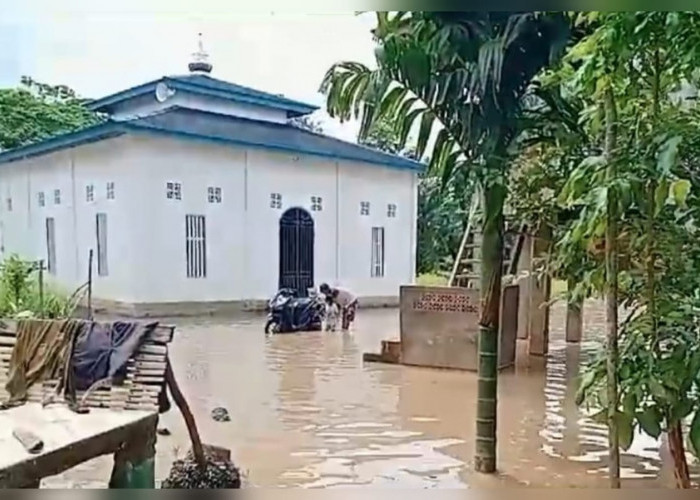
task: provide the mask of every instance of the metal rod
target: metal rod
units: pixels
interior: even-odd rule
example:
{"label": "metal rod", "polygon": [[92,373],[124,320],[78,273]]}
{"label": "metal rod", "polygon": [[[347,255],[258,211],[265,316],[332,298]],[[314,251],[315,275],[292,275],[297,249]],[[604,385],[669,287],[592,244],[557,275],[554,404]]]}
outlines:
{"label": "metal rod", "polygon": [[88,273],[87,296],[88,319],[93,320],[92,295],[92,285],[93,277],[92,279],[93,263],[93,249],[90,249],[88,259]]}
{"label": "metal rod", "polygon": [[39,306],[40,316],[42,319],[45,315],[44,306],[44,260],[42,259],[38,261],[38,268],[39,274],[38,278],[39,294]]}

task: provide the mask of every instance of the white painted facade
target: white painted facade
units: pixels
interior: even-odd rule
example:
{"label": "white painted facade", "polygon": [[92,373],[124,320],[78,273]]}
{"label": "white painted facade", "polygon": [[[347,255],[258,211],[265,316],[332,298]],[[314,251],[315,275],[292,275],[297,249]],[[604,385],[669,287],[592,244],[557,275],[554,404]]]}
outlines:
{"label": "white painted facade", "polygon": [[[56,229],[56,282],[68,291],[87,280],[88,253],[91,248],[96,252],[95,215],[107,213],[107,276],[99,276],[93,267],[95,298],[130,303],[234,301],[267,299],[277,289],[279,264],[279,217],[289,207],[307,208],[315,222],[315,285],[325,281],[349,287],[361,297],[396,297],[399,285],[413,282],[415,265],[416,176],[413,172],[364,164],[164,138],[124,136],[5,165],[0,169],[2,242],[3,254],[17,253],[28,258],[47,259],[46,217],[54,217]],[[184,219],[187,213],[206,216],[207,278],[186,278]],[[377,279],[370,276],[372,227],[385,227],[385,276]],[[166,199],[166,182],[179,182],[182,187],[182,200]],[[207,192],[209,186],[222,188],[222,203],[208,203]],[[270,193],[282,195],[282,209],[270,208]],[[322,211],[311,211],[311,196],[322,197]],[[360,215],[360,202],[370,202],[370,216]],[[387,217],[387,204],[396,204],[396,218]],[[94,185],[94,202],[86,201],[86,188]],[[106,199],[108,182],[114,182],[114,199]],[[39,193],[44,192],[45,207],[39,206]],[[56,205],[53,192],[60,189],[60,202]]]}
{"label": "white painted facade", "polygon": [[[127,134],[118,137],[0,165],[0,248],[5,256],[14,253],[33,259],[47,259],[46,219],[51,216],[55,222],[56,269],[50,279],[68,292],[87,280],[89,250],[93,248],[97,260],[96,213],[107,214],[107,273],[99,276],[96,263],[93,268],[93,297],[125,304],[143,304],[258,301],[268,299],[279,288],[279,220],[286,208],[304,207],[314,219],[314,286],[324,282],[349,287],[361,298],[396,299],[400,285],[414,282],[416,238],[417,179],[415,171],[317,156],[154,135]],[[185,216],[202,214],[206,222],[206,277],[186,277]],[[278,122],[282,115],[266,109],[181,95],[168,104]],[[384,227],[384,276],[371,277],[372,227]],[[114,111],[117,118],[157,111],[163,104],[143,97]],[[167,182],[181,185],[181,200],[166,198]],[[208,187],[221,188],[222,202],[213,203],[208,200]],[[271,207],[271,194],[281,194],[281,208]],[[321,210],[312,210],[312,197],[321,197]],[[107,183],[113,183],[114,199],[107,199]],[[360,205],[369,201],[369,215],[361,215]],[[389,204],[396,205],[395,217],[388,214]],[[88,190],[93,189],[93,200],[88,200]],[[60,190],[60,199],[54,198],[55,190]],[[40,192],[45,202],[40,206]]]}

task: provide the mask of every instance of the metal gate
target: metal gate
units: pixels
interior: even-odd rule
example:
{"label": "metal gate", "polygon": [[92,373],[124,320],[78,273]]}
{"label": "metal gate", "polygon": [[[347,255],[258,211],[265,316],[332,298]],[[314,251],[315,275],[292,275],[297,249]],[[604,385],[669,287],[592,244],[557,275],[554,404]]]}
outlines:
{"label": "metal gate", "polygon": [[300,296],[304,297],[308,295],[308,289],[314,287],[314,220],[306,210],[299,208],[290,208],[280,217],[279,240],[280,249],[279,260],[280,264],[279,275],[279,288],[290,288],[296,290]]}

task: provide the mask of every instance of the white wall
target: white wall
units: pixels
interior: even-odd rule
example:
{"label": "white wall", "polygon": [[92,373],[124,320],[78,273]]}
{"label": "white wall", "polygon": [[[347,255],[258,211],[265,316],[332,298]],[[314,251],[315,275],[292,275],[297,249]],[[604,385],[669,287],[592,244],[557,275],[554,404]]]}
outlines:
{"label": "white wall", "polygon": [[[407,171],[377,167],[361,163],[353,164],[341,164],[339,175],[340,219],[341,235],[339,243],[339,284],[348,286],[361,296],[398,296],[399,285],[413,283],[415,264],[414,224],[415,216],[415,174]],[[383,227],[385,235],[385,275],[381,278],[371,277],[371,237],[372,227]],[[360,204],[363,200],[370,203],[370,216],[360,216]],[[396,218],[387,217],[387,207],[389,203],[397,205]]]}
{"label": "white wall", "polygon": [[[144,250],[137,255],[136,267],[140,270],[140,278],[135,285],[135,299],[137,303],[236,300],[245,296],[245,281],[242,263],[245,242],[243,220],[245,151],[188,141],[143,137],[133,137],[131,145],[132,154],[138,158],[138,179],[135,196],[139,201],[132,206],[132,229],[136,240],[144,242]],[[185,218],[188,214],[206,216],[207,275],[205,279],[186,278]],[[182,200],[166,199],[166,182],[176,182],[182,185]],[[207,186],[222,187],[223,200],[221,204],[210,204],[207,199]]]}
{"label": "white wall", "polygon": [[[60,287],[70,291],[87,280],[89,250],[93,249],[95,253],[93,268],[94,284],[94,296],[129,302],[133,299],[131,289],[135,271],[131,262],[137,249],[130,244],[128,208],[131,202],[130,195],[134,178],[128,169],[131,164],[126,147],[128,138],[122,137],[27,160],[6,164],[0,167],[0,191],[2,198],[0,217],[2,224],[5,256],[15,253],[30,259],[47,259],[46,230],[45,221],[48,216],[55,219],[56,275],[46,277]],[[107,253],[108,275],[98,277],[95,214],[99,212],[107,213]],[[115,200],[106,200],[106,182],[115,182]],[[94,202],[86,201],[86,187],[89,183],[94,186]],[[61,189],[60,204],[55,204],[54,189]],[[39,206],[38,192],[44,192],[45,207]],[[12,197],[13,210],[8,212],[7,197]]]}
{"label": "white wall", "polygon": [[[67,286],[75,286],[86,279],[88,248],[95,248],[95,213],[108,213],[108,255],[109,275],[101,278],[94,267],[94,297],[136,303],[229,301],[269,298],[277,289],[279,265],[279,219],[285,210],[294,206],[307,209],[315,221],[315,286],[324,281],[352,288],[360,297],[397,296],[399,287],[414,280],[416,195],[415,174],[401,170],[301,155],[285,154],[149,136],[126,136],[0,167],[0,217],[6,254],[14,252],[33,258],[46,258],[45,216],[56,217],[58,280]],[[207,278],[186,278],[185,235],[185,215],[205,215],[207,238]],[[385,227],[385,277],[370,277],[372,226]],[[179,182],[182,187],[182,200],[166,199],[166,182]],[[209,186],[222,188],[223,203],[209,203],[206,195]],[[270,193],[282,194],[282,210],[270,207]],[[85,184],[95,185],[95,202],[85,202]],[[106,200],[106,182],[115,182],[115,200]],[[322,211],[311,211],[311,196],[322,197]],[[46,192],[46,208],[38,207],[36,194],[40,189]],[[53,206],[53,191],[57,187],[61,189],[62,205]],[[361,201],[370,201],[370,216],[360,216]],[[397,204],[397,218],[387,218],[388,203]],[[6,197],[13,196],[13,212],[6,213]]]}
{"label": "white wall", "polygon": [[156,100],[154,93],[116,105],[111,117],[116,120],[132,119],[139,116],[144,116],[176,106],[251,119],[261,120],[279,123],[287,122],[286,112],[280,110],[249,104],[232,102],[228,100],[215,97],[200,96],[180,91],[176,91],[172,97],[161,103]]}
{"label": "white wall", "polygon": [[[150,208],[134,220],[137,238],[151,241],[152,254],[141,254],[138,266],[148,278],[140,281],[136,297],[141,302],[219,301],[266,299],[277,290],[279,275],[279,219],[286,209],[300,207],[307,209],[315,221],[315,286],[324,281],[350,287],[362,296],[397,296],[399,285],[413,282],[415,263],[415,174],[400,170],[300,155],[286,154],[162,138],[132,138],[133,156],[141,158],[139,198],[151,200]],[[184,236],[184,219],[186,214],[206,215],[208,278],[186,278]],[[373,226],[385,227],[385,278],[370,278],[371,230]],[[182,183],[182,201],[165,199],[165,186],[168,181]],[[220,186],[223,191],[223,204],[207,203],[207,186]],[[282,194],[282,209],[270,207],[270,193]],[[371,216],[360,216],[360,201],[371,201]],[[321,211],[311,211],[311,196],[320,196],[323,201]],[[387,218],[387,203],[397,204],[397,218]]]}

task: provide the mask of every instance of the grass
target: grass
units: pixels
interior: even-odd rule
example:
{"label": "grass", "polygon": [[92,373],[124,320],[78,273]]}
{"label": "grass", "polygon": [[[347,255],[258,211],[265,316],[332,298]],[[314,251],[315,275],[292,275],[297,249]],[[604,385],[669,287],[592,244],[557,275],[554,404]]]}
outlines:
{"label": "grass", "polygon": [[[417,276],[417,284],[423,286],[447,286],[449,278],[448,276],[436,273],[425,273]],[[565,281],[561,280],[552,280],[552,287],[551,291],[552,297],[561,297],[566,291],[567,286]]]}
{"label": "grass", "polygon": [[443,275],[435,273],[426,273],[418,275],[417,280],[417,284],[423,286],[447,286],[449,278],[448,276]]}

